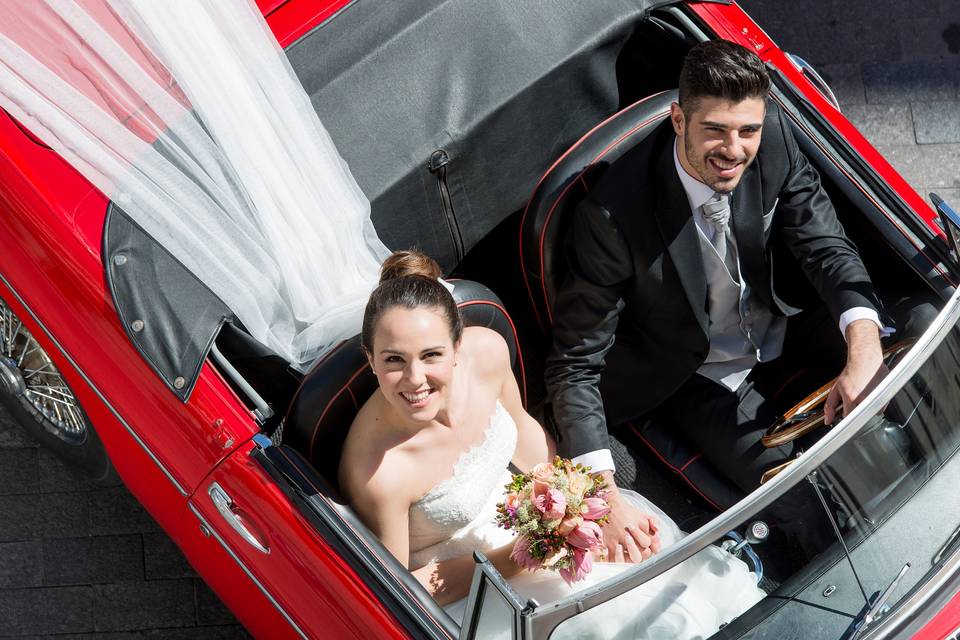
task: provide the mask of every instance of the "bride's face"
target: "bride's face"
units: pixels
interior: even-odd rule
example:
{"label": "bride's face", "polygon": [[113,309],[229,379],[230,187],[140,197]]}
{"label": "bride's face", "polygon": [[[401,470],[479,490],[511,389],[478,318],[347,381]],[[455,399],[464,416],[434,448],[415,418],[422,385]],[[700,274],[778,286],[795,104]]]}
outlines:
{"label": "bride's face", "polygon": [[454,345],[446,319],[439,310],[423,307],[412,309],[395,307],[382,314],[373,334],[373,352],[368,357],[383,394],[389,403],[404,416],[416,422],[428,422],[436,418],[438,413],[446,407],[459,345]]}

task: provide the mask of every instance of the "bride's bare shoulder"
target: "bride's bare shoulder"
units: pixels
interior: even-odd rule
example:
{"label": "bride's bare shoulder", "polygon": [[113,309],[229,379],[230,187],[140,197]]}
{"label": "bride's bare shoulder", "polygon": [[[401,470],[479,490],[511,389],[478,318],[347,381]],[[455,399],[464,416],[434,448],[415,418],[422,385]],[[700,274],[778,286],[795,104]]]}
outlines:
{"label": "bride's bare shoulder", "polygon": [[506,342],[499,333],[489,328],[478,326],[472,326],[464,329],[461,347],[474,362],[478,363],[481,372],[497,377],[503,372],[504,368],[510,369],[510,358],[509,349]]}
{"label": "bride's bare shoulder", "polygon": [[352,423],[343,447],[338,474],[341,489],[347,499],[352,501],[378,492],[378,487],[392,487],[395,492],[404,485],[403,478],[410,474],[406,466],[406,456],[398,449],[390,436],[391,432],[390,426],[384,422],[383,400],[376,391],[360,410]]}

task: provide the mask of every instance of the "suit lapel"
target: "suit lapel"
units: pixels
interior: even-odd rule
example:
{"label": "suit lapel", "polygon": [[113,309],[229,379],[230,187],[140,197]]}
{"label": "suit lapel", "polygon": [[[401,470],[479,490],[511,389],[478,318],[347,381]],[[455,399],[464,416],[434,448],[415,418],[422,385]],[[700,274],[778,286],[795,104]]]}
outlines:
{"label": "suit lapel", "polygon": [[761,177],[758,162],[754,164],[745,174],[740,183],[731,196],[731,214],[736,241],[741,273],[753,291],[769,304],[769,287],[764,278],[763,235],[762,217],[763,211]]}
{"label": "suit lapel", "polygon": [[677,174],[673,156],[674,135],[671,129],[669,137],[670,143],[665,145],[657,161],[655,181],[657,192],[655,218],[665,246],[675,266],[685,294],[704,335],[708,334],[709,321],[706,309],[707,284],[704,270],[699,237],[686,194]]}

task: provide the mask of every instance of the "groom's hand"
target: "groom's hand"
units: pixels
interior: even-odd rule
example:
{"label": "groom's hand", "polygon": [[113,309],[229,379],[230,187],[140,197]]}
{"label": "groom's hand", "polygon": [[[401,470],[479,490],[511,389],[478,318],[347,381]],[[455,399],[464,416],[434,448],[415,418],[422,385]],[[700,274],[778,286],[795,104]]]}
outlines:
{"label": "groom's hand", "polygon": [[861,319],[851,322],[846,328],[846,337],[848,349],[847,364],[837,379],[826,400],[824,407],[825,424],[832,425],[842,410],[843,415],[849,415],[853,410],[877,385],[889,372],[884,362],[878,327],[870,320]]}
{"label": "groom's hand", "polygon": [[615,485],[612,472],[606,470],[600,474],[604,479],[608,488],[607,501],[611,508],[607,522],[602,528],[607,560],[619,562],[641,562],[660,550],[660,540],[658,535],[656,518],[639,510],[624,499]]}

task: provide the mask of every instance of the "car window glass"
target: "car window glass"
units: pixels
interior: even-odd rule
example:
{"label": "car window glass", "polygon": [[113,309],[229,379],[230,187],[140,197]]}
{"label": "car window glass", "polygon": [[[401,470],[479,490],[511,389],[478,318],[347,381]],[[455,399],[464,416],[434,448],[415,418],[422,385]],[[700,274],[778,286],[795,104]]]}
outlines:
{"label": "car window glass", "polygon": [[498,639],[508,640],[513,637],[513,623],[515,611],[500,592],[488,583],[484,593],[475,630],[471,637],[479,639]]}
{"label": "car window glass", "polygon": [[883,604],[872,617],[878,617],[883,607],[892,607],[952,552],[959,543],[960,513],[950,505],[956,505],[956,488],[960,482],[960,466],[956,454],[960,445],[960,397],[956,392],[960,377],[960,332],[954,329],[932,355],[891,401],[882,415],[875,418],[863,433],[849,442],[821,467],[819,479],[850,549],[851,562],[871,604],[895,582]]}
{"label": "car window glass", "polygon": [[[960,331],[953,327],[913,374],[897,380],[893,396],[880,413],[872,417],[803,479],[751,518],[769,523],[770,536],[741,550],[740,557],[757,573],[761,564],[763,595],[753,607],[744,607],[738,616],[725,621],[715,638],[735,638],[757,627],[772,635],[795,635],[803,629],[818,629],[817,635],[840,637],[860,627],[873,628],[931,572],[938,570],[960,546],[960,516],[954,508],[960,473],[960,397],[955,391],[960,383]],[[700,574],[686,572],[686,566],[705,553],[716,555],[734,545],[718,536],[711,545],[687,560],[623,594],[562,622],[549,637],[572,637],[609,626],[603,633],[616,637],[689,635],[683,626],[728,596],[726,582],[711,584]],[[816,436],[803,446],[813,446]]]}

